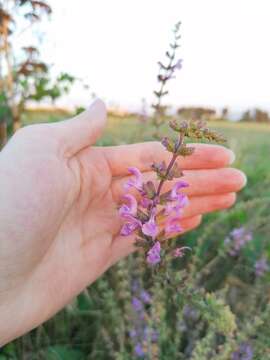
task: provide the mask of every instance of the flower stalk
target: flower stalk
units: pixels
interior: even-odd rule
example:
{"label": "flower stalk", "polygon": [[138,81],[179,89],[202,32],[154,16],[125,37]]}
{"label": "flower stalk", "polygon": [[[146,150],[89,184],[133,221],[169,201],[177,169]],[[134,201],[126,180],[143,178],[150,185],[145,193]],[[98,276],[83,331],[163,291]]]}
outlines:
{"label": "flower stalk", "polygon": [[173,41],[170,45],[170,50],[166,51],[166,55],[167,63],[158,62],[159,68],[159,72],[157,78],[159,84],[159,88],[154,93],[156,100],[152,106],[154,110],[153,118],[152,119],[152,123],[155,129],[154,137],[159,139],[160,135],[160,127],[163,123],[166,112],[166,106],[162,105],[162,101],[165,96],[169,93],[166,89],[167,84],[171,79],[175,78],[175,71],[182,69],[182,59],[176,59],[177,49],[181,46],[179,45],[180,33],[180,28],[181,22],[177,22],[173,30]]}

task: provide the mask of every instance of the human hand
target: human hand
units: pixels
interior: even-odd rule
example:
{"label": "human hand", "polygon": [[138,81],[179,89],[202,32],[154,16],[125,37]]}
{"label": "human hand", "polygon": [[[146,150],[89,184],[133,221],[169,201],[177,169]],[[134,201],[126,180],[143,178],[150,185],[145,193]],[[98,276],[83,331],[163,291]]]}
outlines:
{"label": "human hand", "polygon": [[[0,154],[0,229],[0,315],[2,324],[0,328],[0,346],[32,329],[48,319],[97,278],[113,264],[134,250],[133,237],[122,237],[118,235],[121,224],[117,209],[123,195],[123,183],[127,181],[129,165],[137,167],[143,172],[144,179],[155,179],[150,167],[153,161],[168,161],[170,156],[159,143],[153,142],[139,144],[108,147],[94,147],[93,145],[101,133],[106,123],[106,111],[103,103],[98,99],[87,111],[72,119],[54,124],[33,125],[19,130],[12,138]],[[220,146],[197,144],[194,155],[179,161],[185,173],[184,179],[191,185],[186,190],[190,198],[190,203],[185,210],[181,224],[186,232],[199,225],[202,214],[231,206],[235,200],[235,193],[245,185],[245,176],[240,171],[226,167],[233,161],[233,152]]]}

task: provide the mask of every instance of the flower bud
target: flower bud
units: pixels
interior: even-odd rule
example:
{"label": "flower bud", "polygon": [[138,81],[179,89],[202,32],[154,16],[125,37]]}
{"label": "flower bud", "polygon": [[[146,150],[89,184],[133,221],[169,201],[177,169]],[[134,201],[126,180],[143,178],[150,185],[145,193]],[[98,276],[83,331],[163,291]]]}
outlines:
{"label": "flower bud", "polygon": [[175,149],[175,145],[173,140],[169,139],[168,137],[164,137],[161,141],[162,145],[167,149],[167,151],[174,153]]}
{"label": "flower bud", "polygon": [[148,181],[148,182],[143,184],[143,190],[148,198],[151,199],[153,199],[154,198],[156,194],[156,190],[153,182],[152,181]]}
{"label": "flower bud", "polygon": [[177,154],[183,156],[189,156],[193,154],[195,150],[195,148],[190,146],[188,148],[186,145],[182,145],[178,151]]}
{"label": "flower bud", "polygon": [[173,121],[172,119],[169,123],[170,128],[177,132],[181,129],[180,128],[179,125],[175,119]]}
{"label": "flower bud", "polygon": [[167,178],[166,177],[166,171],[167,169],[166,164],[164,161],[160,163],[153,163],[151,167],[152,167],[152,168],[157,174],[158,178],[163,179]]}
{"label": "flower bud", "polygon": [[183,173],[181,169],[176,162],[173,167],[170,171],[168,175],[168,180],[171,180],[175,178],[179,178],[183,176]]}

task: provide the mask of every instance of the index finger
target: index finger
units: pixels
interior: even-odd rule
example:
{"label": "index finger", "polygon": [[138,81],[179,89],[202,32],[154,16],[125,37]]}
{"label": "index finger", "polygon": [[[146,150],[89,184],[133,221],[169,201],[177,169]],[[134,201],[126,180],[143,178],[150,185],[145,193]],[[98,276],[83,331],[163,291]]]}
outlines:
{"label": "index finger", "polygon": [[[146,143],[141,143],[126,145],[122,145],[102,148],[101,150],[106,158],[112,172],[113,176],[119,176],[128,175],[128,167],[137,167],[141,172],[151,170],[151,165],[155,162],[170,161],[172,154],[165,149],[161,143],[157,142],[144,142]],[[231,150],[219,145],[203,144],[190,144],[188,145],[196,148],[193,154],[187,157],[180,157],[178,163],[183,170],[207,169],[220,168],[228,166],[233,162],[235,157],[233,152]]]}

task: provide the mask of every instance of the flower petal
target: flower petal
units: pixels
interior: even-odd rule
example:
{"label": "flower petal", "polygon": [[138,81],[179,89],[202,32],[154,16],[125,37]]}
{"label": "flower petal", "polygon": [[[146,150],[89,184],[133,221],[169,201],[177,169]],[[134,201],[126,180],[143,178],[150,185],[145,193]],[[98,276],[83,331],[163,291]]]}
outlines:
{"label": "flower petal", "polygon": [[142,227],[142,232],[146,235],[152,237],[154,240],[158,234],[159,230],[155,220],[155,215],[156,214],[152,213],[150,218],[149,221],[145,223]]}
{"label": "flower petal", "polygon": [[127,190],[131,188],[131,187],[135,187],[137,189],[141,191],[142,190],[143,180],[142,174],[139,169],[138,169],[135,167],[129,167],[128,170],[130,174],[135,176],[135,178],[129,179],[125,185],[124,186],[125,189]]}
{"label": "flower petal", "polygon": [[189,185],[188,183],[182,180],[180,181],[178,181],[173,187],[171,191],[171,192],[170,196],[171,200],[177,200],[177,198],[179,194],[180,193],[178,193],[180,189],[188,187]]}
{"label": "flower petal", "polygon": [[160,250],[161,252],[161,246],[159,242],[157,241],[149,251],[148,250],[147,257],[147,262],[152,265],[155,265],[161,261]]}

